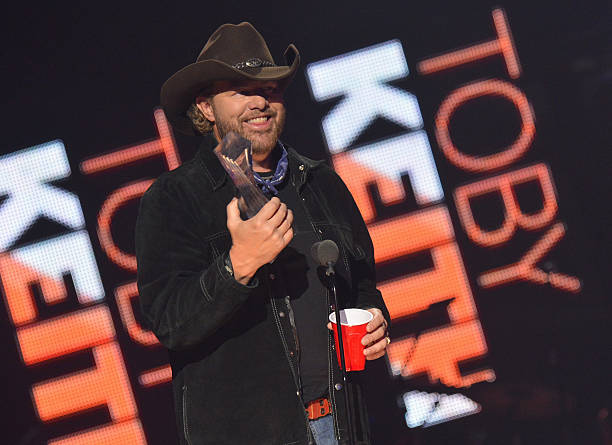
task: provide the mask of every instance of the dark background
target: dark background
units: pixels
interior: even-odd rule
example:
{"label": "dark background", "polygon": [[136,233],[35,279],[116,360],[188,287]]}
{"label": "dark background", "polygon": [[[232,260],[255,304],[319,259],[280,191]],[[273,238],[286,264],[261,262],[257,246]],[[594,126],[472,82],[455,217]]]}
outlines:
{"label": "dark background", "polygon": [[[602,444],[611,402],[610,367],[612,363],[610,292],[610,235],[612,84],[612,18],[609,1],[523,2],[497,1],[303,3],[235,2],[181,2],[175,5],[142,4],[13,4],[4,11],[1,32],[2,94],[0,155],[59,138],[64,140],[74,175],[60,185],[79,194],[94,244],[97,212],[107,193],[129,181],[158,175],[165,168],[159,160],[95,177],[81,176],[78,163],[87,158],[156,137],[152,111],[158,104],[160,84],[178,69],[194,60],[210,34],[222,23],[249,20],[264,36],[278,62],[287,43],[296,43],[306,64],[393,39],[400,39],[412,74],[398,85],[418,96],[464,260],[471,280],[484,270],[516,260],[545,232],[517,234],[518,242],[492,253],[469,242],[459,224],[450,198],[456,186],[475,179],[448,163],[437,148],[432,130],[436,109],[449,92],[468,81],[485,78],[508,79],[500,56],[439,76],[419,77],[415,65],[424,58],[494,37],[491,8],[498,6],[505,8],[524,73],[515,83],[528,96],[536,116],[536,141],[520,165],[543,161],[550,165],[567,234],[540,266],[582,278],[583,291],[576,295],[524,282],[483,292],[472,283],[489,351],[486,364],[496,371],[497,381],[461,391],[482,405],[483,413],[427,429],[408,430],[397,397],[410,389],[454,393],[452,389],[429,385],[424,379],[391,379],[383,360],[371,367],[368,391],[375,444],[535,444]],[[32,383],[86,366],[89,356],[76,357],[65,367],[25,369],[19,359],[13,329],[3,308],[0,327],[4,383],[2,444],[41,444],[54,437],[103,422],[109,416],[104,409],[44,426],[35,417],[29,392]],[[284,139],[309,157],[320,158],[327,156],[319,122],[335,102],[318,104],[311,98],[302,68],[287,93],[288,120]],[[457,116],[452,136],[482,150],[510,143],[516,134],[516,115],[505,104],[493,101],[475,104]],[[174,443],[168,385],[144,391],[133,385],[149,444]],[[164,363],[163,351],[144,354],[122,334],[117,310],[109,298],[130,375],[134,383],[139,370]],[[108,294],[134,277],[113,265],[97,246],[96,256]],[[358,144],[399,133],[402,129],[379,119],[359,138]],[[47,221],[38,221],[15,246],[66,230]],[[183,161],[193,155],[192,141],[177,136]],[[126,250],[133,251],[132,233],[112,232]],[[133,224],[134,206],[119,213],[118,220]]]}

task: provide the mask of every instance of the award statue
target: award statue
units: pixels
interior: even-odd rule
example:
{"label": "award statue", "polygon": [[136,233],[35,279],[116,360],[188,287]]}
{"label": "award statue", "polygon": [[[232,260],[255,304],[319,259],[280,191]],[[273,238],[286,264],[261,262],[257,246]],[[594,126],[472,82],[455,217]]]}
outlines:
{"label": "award statue", "polygon": [[233,132],[229,132],[217,146],[214,151],[223,166],[236,186],[239,192],[239,207],[242,213],[248,218],[253,217],[267,203],[268,199],[256,184],[253,174],[251,158],[251,142],[244,138]]}

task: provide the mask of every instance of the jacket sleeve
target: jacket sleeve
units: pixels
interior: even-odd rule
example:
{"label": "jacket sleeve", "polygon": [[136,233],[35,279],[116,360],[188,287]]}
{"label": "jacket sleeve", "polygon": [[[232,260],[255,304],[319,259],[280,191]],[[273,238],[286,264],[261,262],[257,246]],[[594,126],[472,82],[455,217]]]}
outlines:
{"label": "jacket sleeve", "polygon": [[226,252],[211,261],[210,247],[196,230],[196,222],[186,209],[187,202],[179,196],[172,196],[157,182],[142,196],[137,219],[135,237],[138,268],[137,277],[140,305],[144,323],[157,337],[162,344],[170,349],[183,349],[199,344],[226,322],[241,304],[247,300],[251,292],[257,285],[256,277],[253,285],[246,286],[236,281],[225,267]]}
{"label": "jacket sleeve", "polygon": [[348,206],[347,211],[350,216],[353,235],[353,242],[356,249],[362,250],[357,257],[351,274],[357,278],[357,295],[356,306],[360,308],[377,308],[381,310],[389,328],[391,325],[391,318],[381,293],[377,288],[376,270],[375,265],[374,247],[366,225],[359,209],[350,192],[340,177],[335,173],[339,182],[342,194],[340,202],[344,202]]}

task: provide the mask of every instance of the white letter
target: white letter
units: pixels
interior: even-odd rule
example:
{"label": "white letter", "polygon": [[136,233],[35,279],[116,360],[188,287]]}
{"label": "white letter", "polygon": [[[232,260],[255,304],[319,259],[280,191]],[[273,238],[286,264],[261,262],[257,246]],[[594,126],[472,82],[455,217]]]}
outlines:
{"label": "white letter", "polygon": [[45,183],[67,177],[71,174],[63,143],[59,141],[53,141],[0,157],[0,194],[8,195],[8,199],[0,208],[0,251],[6,251],[41,215],[74,229],[84,228],[85,222],[80,203],[77,196],[72,193],[59,189]]}
{"label": "white letter", "polygon": [[335,154],[345,150],[367,127],[378,115],[411,129],[422,128],[423,122],[417,99],[413,94],[388,86],[386,82],[406,77],[409,72],[400,41],[393,40],[384,43],[311,64],[307,67],[307,75],[313,96],[318,102],[340,96],[344,96],[340,103],[333,108],[323,120],[323,129],[330,153]]}
{"label": "white letter", "polygon": [[82,230],[16,249],[10,252],[14,259],[47,276],[61,282],[64,273],[70,273],[80,302],[85,303],[102,300],[105,294],[87,231]]}
{"label": "white letter", "polygon": [[391,180],[401,183],[401,175],[408,173],[417,203],[423,205],[444,200],[444,194],[433,157],[427,136],[424,130],[415,132],[356,148],[346,153],[356,162],[362,164]]}

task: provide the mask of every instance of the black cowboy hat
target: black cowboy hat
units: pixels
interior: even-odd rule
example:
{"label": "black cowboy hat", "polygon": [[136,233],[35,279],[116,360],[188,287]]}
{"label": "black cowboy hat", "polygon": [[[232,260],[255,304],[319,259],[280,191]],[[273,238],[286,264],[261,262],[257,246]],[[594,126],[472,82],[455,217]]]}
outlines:
{"label": "black cowboy hat", "polygon": [[292,43],[286,48],[284,55],[287,65],[283,66],[276,65],[261,34],[249,22],[243,22],[237,25],[227,23],[219,27],[210,37],[194,63],[190,64],[174,74],[161,87],[161,104],[168,118],[175,128],[183,133],[191,135],[196,134],[186,112],[197,94],[215,81],[228,80],[272,80],[281,82],[283,88],[291,81],[299,65],[300,57],[297,49]]}

